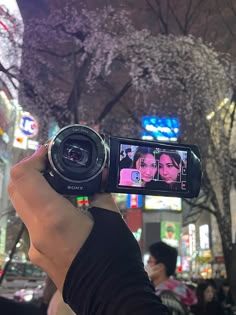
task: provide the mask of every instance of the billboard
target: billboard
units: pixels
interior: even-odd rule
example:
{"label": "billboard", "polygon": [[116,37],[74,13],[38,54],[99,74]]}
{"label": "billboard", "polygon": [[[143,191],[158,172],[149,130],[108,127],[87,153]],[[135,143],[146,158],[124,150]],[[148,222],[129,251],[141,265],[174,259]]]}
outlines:
{"label": "billboard", "polygon": [[142,211],[141,209],[131,210],[133,209],[128,209],[126,213],[126,215],[125,220],[127,225],[131,231],[135,238],[139,244],[140,247],[142,247],[142,240],[143,222]]}
{"label": "billboard", "polygon": [[190,244],[190,238],[188,233],[184,233],[181,237],[181,252],[182,256],[190,256],[190,250],[189,252]]}
{"label": "billboard", "polygon": [[34,116],[28,113],[22,113],[21,120],[20,118],[19,128],[22,134],[28,138],[32,138],[36,136],[38,133],[38,123]]}
{"label": "billboard", "polygon": [[14,133],[13,146],[24,150],[28,149],[32,150],[36,150],[37,149],[39,145],[38,141],[30,139],[36,136],[38,132],[38,123],[35,117],[33,117],[30,113],[24,112],[23,113],[20,107],[18,107],[18,108],[15,121],[15,129]]}
{"label": "billboard", "polygon": [[126,207],[129,208],[141,208],[142,206],[142,195],[132,194],[128,194],[127,196],[127,200]]}
{"label": "billboard", "polygon": [[200,247],[202,250],[206,250],[210,248],[210,243],[209,230],[209,226],[208,224],[204,224],[199,227],[199,233],[200,243]]}
{"label": "billboard", "polygon": [[191,257],[187,256],[188,257],[182,257],[182,271],[185,272],[189,272],[191,267]]}
{"label": "billboard", "polygon": [[195,252],[196,254],[196,248],[197,250],[196,243],[196,229],[195,224],[190,224],[188,225],[189,241],[189,252],[190,256],[194,255]]}
{"label": "billboard", "polygon": [[173,247],[179,247],[180,237],[180,224],[179,222],[175,222],[163,221],[161,223],[161,240],[169,245]]}
{"label": "billboard", "polygon": [[177,141],[178,138],[180,134],[180,124],[178,119],[176,118],[163,118],[152,116],[144,116],[142,119],[142,126],[144,130],[143,129],[142,135],[142,139],[150,140],[167,141]]}
{"label": "billboard", "polygon": [[123,193],[112,193],[112,196],[117,205],[119,209],[126,209],[127,198],[127,194]]}
{"label": "billboard", "polygon": [[182,199],[178,197],[170,197],[156,196],[152,196],[148,195],[146,196],[145,197],[145,202],[144,206],[145,210],[162,210],[181,211],[182,209]]}

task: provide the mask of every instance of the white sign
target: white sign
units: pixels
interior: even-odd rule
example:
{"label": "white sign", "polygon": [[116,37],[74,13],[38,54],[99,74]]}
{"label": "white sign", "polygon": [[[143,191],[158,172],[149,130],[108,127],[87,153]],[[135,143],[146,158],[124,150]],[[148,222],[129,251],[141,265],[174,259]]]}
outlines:
{"label": "white sign", "polygon": [[181,211],[182,209],[182,199],[178,197],[171,197],[155,196],[151,196],[147,195],[146,197],[145,195],[145,209],[148,210],[154,209],[157,210],[166,210]]}
{"label": "white sign", "polygon": [[39,142],[37,141],[33,141],[35,140],[28,139],[28,149],[34,150],[38,150],[37,149],[39,145]]}
{"label": "white sign", "polygon": [[21,131],[18,129],[16,129],[14,134],[14,138],[13,145],[14,147],[26,150],[27,148],[27,137],[23,135]]}
{"label": "white sign", "polygon": [[31,115],[27,113],[25,114],[23,114],[20,121],[20,129],[23,134],[24,135],[30,138],[36,136],[38,133],[38,123],[36,119]]}
{"label": "white sign", "polygon": [[209,235],[209,225],[206,224],[199,227],[200,244],[200,248],[203,250],[209,249],[210,248]]}
{"label": "white sign", "polygon": [[3,174],[0,173],[0,200],[2,198],[3,190],[3,181],[4,179]]}
{"label": "white sign", "polygon": [[8,144],[10,139],[9,138],[8,134],[7,133],[3,133],[2,136],[3,141]]}
{"label": "white sign", "polygon": [[189,235],[189,254],[190,256],[194,255],[194,254],[196,251],[196,229],[194,224],[190,224],[188,225]]}

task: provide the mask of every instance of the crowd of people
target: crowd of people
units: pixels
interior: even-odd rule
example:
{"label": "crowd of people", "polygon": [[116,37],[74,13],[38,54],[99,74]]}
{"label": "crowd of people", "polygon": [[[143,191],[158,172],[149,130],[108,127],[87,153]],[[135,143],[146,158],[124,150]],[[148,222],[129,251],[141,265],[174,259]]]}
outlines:
{"label": "crowd of people", "polygon": [[[235,303],[231,292],[229,284],[225,279],[218,288],[213,279],[202,280],[197,284],[187,284],[174,278],[176,269],[177,257],[177,249],[161,241],[153,244],[149,248],[149,258],[145,269],[152,284],[156,295],[167,308],[170,315],[232,315],[236,314]],[[37,306],[29,303],[19,303],[0,297],[0,304],[1,314],[12,315],[76,315],[69,305],[64,302],[62,293],[55,286],[51,280],[47,277],[46,293],[42,300],[42,304]]]}
{"label": "crowd of people", "polygon": [[150,255],[146,269],[155,288],[156,295],[160,297],[162,301],[167,307],[172,315],[185,315],[189,314],[194,315],[233,315],[235,304],[228,281],[224,281],[218,289],[213,279],[207,280],[201,280],[196,286],[192,285],[189,286],[180,281],[174,279],[176,268],[178,254],[176,249],[163,242],[158,242],[151,245],[149,249]]}

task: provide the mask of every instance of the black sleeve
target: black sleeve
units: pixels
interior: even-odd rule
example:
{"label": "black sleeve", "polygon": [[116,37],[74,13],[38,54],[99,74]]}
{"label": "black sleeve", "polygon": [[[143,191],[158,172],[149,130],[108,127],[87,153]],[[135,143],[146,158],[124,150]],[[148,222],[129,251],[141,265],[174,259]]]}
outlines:
{"label": "black sleeve", "polygon": [[90,211],[94,218],[94,225],[90,235],[74,260],[67,274],[64,285],[63,294],[65,302],[69,304],[76,314],[83,315],[163,315],[168,314],[164,305],[161,304],[160,300],[155,294],[152,286],[143,267],[141,253],[138,244],[122,218],[120,214],[102,209],[93,207]]}

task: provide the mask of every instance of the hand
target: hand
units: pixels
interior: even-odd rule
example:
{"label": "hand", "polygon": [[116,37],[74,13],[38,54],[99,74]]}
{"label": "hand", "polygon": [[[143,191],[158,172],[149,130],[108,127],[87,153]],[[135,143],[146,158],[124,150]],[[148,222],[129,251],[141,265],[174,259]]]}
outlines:
{"label": "hand", "polygon": [[[44,177],[42,173],[44,172],[47,153],[47,148],[42,146],[32,156],[21,161],[11,169],[9,186],[8,187],[9,196],[18,214],[28,229],[30,237],[30,244],[29,256],[31,261],[45,271],[54,282],[59,289],[62,290],[66,274],[74,258],[88,237],[93,227],[93,219],[88,215],[76,208],[65,198],[53,190]],[[92,205],[105,208],[112,211],[118,211],[118,210],[109,194],[97,194],[92,199]]]}

